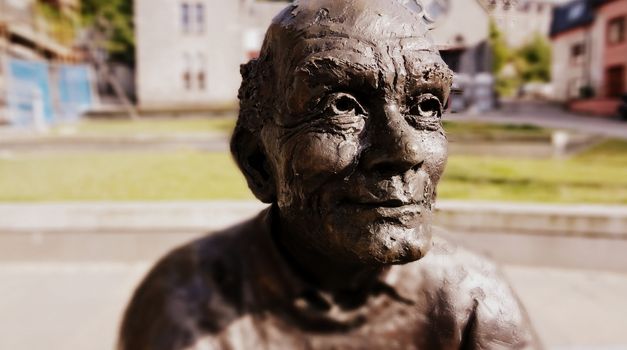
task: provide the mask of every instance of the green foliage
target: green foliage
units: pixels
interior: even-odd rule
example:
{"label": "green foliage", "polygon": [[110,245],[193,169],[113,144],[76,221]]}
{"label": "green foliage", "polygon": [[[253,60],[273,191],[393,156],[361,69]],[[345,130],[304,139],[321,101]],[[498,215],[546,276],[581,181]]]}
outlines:
{"label": "green foliage", "polygon": [[516,52],[516,62],[517,70],[520,74],[521,78],[523,82],[549,82],[551,79],[551,47],[546,38],[537,33],[532,40],[518,49]]}
{"label": "green foliage", "polygon": [[[517,49],[511,49],[507,44],[503,34],[498,28],[492,19],[489,28],[489,41],[492,52],[493,64],[492,71],[496,78],[496,89],[500,96],[508,96],[514,94],[518,89],[521,84],[532,82],[548,82],[551,78],[551,47],[547,39],[537,33],[531,41]],[[505,74],[504,67],[513,67],[513,69]]]}
{"label": "green foliage", "polygon": [[133,64],[135,59],[134,54],[135,41],[134,36],[133,13],[133,0],[83,0],[81,3],[81,12],[84,23],[93,30],[100,33],[104,33],[106,37],[106,41],[104,45],[109,54],[112,61]]}
{"label": "green foliage", "polygon": [[499,96],[511,96],[515,94],[522,83],[519,76],[506,77],[502,75],[498,75],[496,79],[496,86],[495,88]]}
{"label": "green foliage", "polygon": [[34,8],[35,12],[38,18],[43,19],[45,26],[45,30],[50,36],[63,45],[71,45],[74,41],[76,37],[76,30],[78,27],[78,19],[70,13],[62,12],[58,8],[42,2],[36,2]]}
{"label": "green foliage", "polygon": [[153,153],[123,152],[27,155],[6,159],[0,158],[0,202],[13,201],[78,201],[101,200],[126,201],[131,200],[193,200],[216,199],[254,199],[244,179],[228,152],[211,153],[187,151]]}
{"label": "green foliage", "polygon": [[492,54],[493,62],[492,71],[495,75],[499,74],[510,58],[511,54],[510,50],[505,41],[503,35],[496,25],[496,24],[491,18],[489,25],[489,43],[492,50]]}
{"label": "green foliage", "polygon": [[489,25],[489,44],[492,51],[492,72],[496,78],[496,86],[495,88],[499,96],[510,96],[516,91],[520,83],[518,76],[505,76],[503,73],[503,69],[509,64],[512,59],[513,54],[506,42],[503,33],[498,28],[495,22],[491,18]]}

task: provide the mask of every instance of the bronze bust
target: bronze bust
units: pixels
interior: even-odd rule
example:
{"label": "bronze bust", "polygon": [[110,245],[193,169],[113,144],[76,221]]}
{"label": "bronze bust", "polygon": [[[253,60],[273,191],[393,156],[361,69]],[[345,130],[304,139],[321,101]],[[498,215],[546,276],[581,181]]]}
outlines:
{"label": "bronze bust", "polygon": [[267,33],[260,57],[241,67],[243,80],[240,92],[240,113],[231,144],[232,152],[256,197],[272,206],[252,220],[176,249],[157,264],[136,291],[123,320],[119,346],[120,350],[246,349],[539,349],[523,308],[492,263],[432,235],[431,220],[436,187],[447,161],[447,139],[440,122],[453,75],[428,39],[428,29],[422,17],[396,0],[306,0],[293,3],[275,18]]}

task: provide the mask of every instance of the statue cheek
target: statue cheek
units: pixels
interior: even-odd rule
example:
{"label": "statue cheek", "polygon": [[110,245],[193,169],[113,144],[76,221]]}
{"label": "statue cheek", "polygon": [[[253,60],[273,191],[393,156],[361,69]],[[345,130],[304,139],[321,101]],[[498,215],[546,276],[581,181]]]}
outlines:
{"label": "statue cheek", "polygon": [[356,139],[352,138],[348,138],[343,135],[317,133],[305,135],[297,141],[292,154],[292,174],[306,181],[324,180],[329,176],[342,173],[354,164],[358,155],[358,143]]}

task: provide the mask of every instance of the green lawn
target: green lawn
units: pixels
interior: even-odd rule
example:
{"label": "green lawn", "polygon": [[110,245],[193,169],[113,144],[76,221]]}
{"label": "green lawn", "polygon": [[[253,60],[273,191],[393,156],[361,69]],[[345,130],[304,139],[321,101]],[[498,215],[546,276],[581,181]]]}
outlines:
{"label": "green lawn", "polygon": [[472,141],[476,140],[491,141],[545,141],[550,142],[551,134],[551,130],[541,128],[536,126],[523,124],[522,125],[506,124],[492,124],[477,122],[464,122],[444,121],[443,124],[449,138],[458,141]]}
{"label": "green lawn", "polygon": [[21,156],[16,159],[0,159],[0,201],[67,201],[90,200],[159,200],[241,199],[252,198],[244,180],[228,154],[222,153],[180,152],[152,154],[124,152],[126,153],[97,153],[86,155],[53,155]]}
{"label": "green lawn", "polygon": [[[156,133],[160,134],[177,133],[197,133],[218,132],[229,133],[233,130],[235,123],[235,115],[221,117],[209,118],[152,118],[148,117],[136,120],[124,119],[87,119],[70,127],[61,127],[54,129],[52,133],[61,134],[69,130],[79,134],[114,135],[124,135],[142,133],[146,134]],[[454,140],[481,140],[490,141],[494,140],[527,141],[550,140],[550,130],[528,125],[512,125],[506,124],[502,125],[473,122],[459,122],[445,121],[444,126],[450,138]]]}
{"label": "green lawn", "polygon": [[[242,177],[227,153],[178,152],[153,154],[124,152],[69,155],[23,155],[13,158],[0,158],[0,201],[62,201],[85,200],[164,200],[247,199],[252,198]],[[452,156],[439,189],[439,199],[461,199],[576,203],[581,202],[627,204],[627,141],[608,141],[576,157],[566,160],[538,159],[511,159],[492,157],[466,156]]]}
{"label": "green lawn", "polygon": [[145,118],[136,120],[122,119],[90,119],[84,120],[75,125],[56,128],[53,132],[57,134],[67,132],[68,129],[80,134],[117,135],[121,135],[143,133],[155,133],[159,134],[178,133],[196,133],[219,132],[229,133],[233,130],[235,123],[235,118],[226,116],[225,117],[205,118]]}

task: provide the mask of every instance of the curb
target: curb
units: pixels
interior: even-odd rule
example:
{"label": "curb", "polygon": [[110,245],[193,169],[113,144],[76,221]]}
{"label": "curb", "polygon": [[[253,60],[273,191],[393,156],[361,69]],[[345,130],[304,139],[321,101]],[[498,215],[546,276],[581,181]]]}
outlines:
{"label": "curb", "polygon": [[[21,204],[0,204],[0,232],[80,232],[177,231],[199,231],[216,230],[239,222],[245,217],[252,217],[268,205],[254,201],[201,201],[197,202],[88,202]],[[561,236],[618,239],[627,239],[627,206],[529,204],[493,202],[440,201],[436,205],[436,223],[451,229],[470,231],[490,231]]]}

